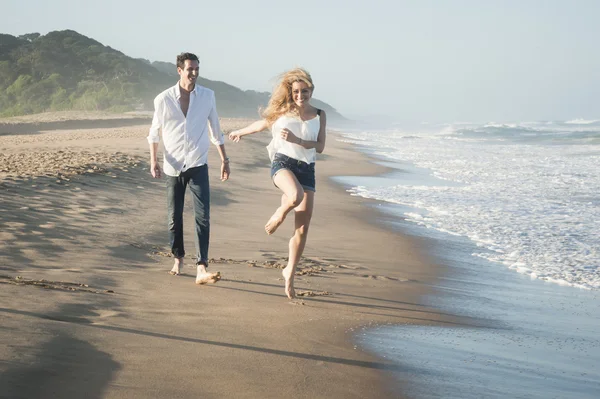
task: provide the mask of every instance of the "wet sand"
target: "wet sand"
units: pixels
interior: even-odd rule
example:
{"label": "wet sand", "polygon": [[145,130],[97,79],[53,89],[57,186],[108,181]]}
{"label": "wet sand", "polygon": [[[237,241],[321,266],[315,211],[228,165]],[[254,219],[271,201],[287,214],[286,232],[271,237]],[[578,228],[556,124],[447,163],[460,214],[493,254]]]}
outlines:
{"label": "wet sand", "polygon": [[[405,237],[385,227],[384,217],[373,209],[370,202],[350,195],[329,178],[340,175],[374,175],[385,171],[329,134],[325,153],[317,162],[317,189],[315,209],[306,250],[296,277],[297,301],[285,298],[281,273],[293,224],[291,215],[272,237],[265,234],[264,225],[279,203],[280,193],[270,182],[267,152],[268,132],[246,137],[239,143],[226,142],[233,174],[228,182],[220,182],[218,167],[211,168],[211,272],[220,271],[222,280],[212,285],[194,285],[192,218],[189,194],[185,214],[186,265],[181,276],[168,275],[173,262],[167,247],[166,220],[166,192],[163,180],[152,179],[148,172],[147,117],[62,113],[0,120],[0,309],[2,324],[0,331],[0,391],[11,397],[170,398],[222,397],[363,398],[399,397],[391,375],[404,372],[398,366],[366,352],[355,346],[354,331],[363,326],[403,323],[418,324],[457,323],[458,318],[421,305],[419,300],[440,271],[425,255],[424,241]],[[225,132],[244,125],[248,121],[223,118],[222,123]],[[220,165],[215,148],[210,150],[209,165]]]}

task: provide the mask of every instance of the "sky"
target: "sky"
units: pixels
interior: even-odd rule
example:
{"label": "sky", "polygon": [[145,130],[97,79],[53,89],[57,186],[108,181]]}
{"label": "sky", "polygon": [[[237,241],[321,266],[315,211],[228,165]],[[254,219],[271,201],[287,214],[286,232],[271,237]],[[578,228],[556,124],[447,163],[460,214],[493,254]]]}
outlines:
{"label": "sky", "polygon": [[305,0],[301,2],[274,0],[222,0],[185,2],[149,0],[106,0],[91,2],[68,0],[0,0],[0,32],[17,36],[26,33],[71,29],[136,58],[173,62],[177,53],[190,50],[200,57],[201,75],[209,79],[223,81],[245,90],[271,91],[278,74],[300,65],[312,74],[315,85],[315,97],[325,101],[349,118],[403,122],[510,122],[547,120],[600,119],[600,22],[600,0],[360,0]]}

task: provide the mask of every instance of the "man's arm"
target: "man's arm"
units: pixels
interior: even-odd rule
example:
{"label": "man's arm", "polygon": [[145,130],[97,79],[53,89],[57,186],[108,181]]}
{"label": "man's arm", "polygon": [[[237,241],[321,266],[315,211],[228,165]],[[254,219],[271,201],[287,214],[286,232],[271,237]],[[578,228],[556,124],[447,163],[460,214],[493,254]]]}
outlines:
{"label": "man's arm", "polygon": [[159,114],[159,109],[160,103],[155,100],[155,110],[153,118],[151,127],[147,139],[149,144],[150,152],[150,169],[151,173],[154,178],[161,178],[161,170],[157,159],[158,147],[160,139],[159,133],[162,125]]}
{"label": "man's arm", "polygon": [[221,180],[224,181],[228,180],[230,174],[229,159],[226,154],[225,148],[224,144],[222,144],[217,147],[221,160]]}
{"label": "man's arm", "polygon": [[211,109],[208,118],[210,139],[213,144],[221,147],[224,143],[224,137],[220,125],[218,114],[216,108],[216,101],[213,93],[211,100]]}
{"label": "man's arm", "polygon": [[154,178],[160,178],[161,176],[161,170],[159,165],[157,161],[158,143],[151,142],[153,143],[149,143],[150,147],[150,169],[151,173]]}
{"label": "man's arm", "polygon": [[216,145],[221,159],[221,181],[227,181],[230,175],[229,159],[227,156],[224,143],[224,137],[222,133],[218,116],[216,108],[216,101],[213,92],[212,101],[212,105],[211,110],[209,114],[208,120],[209,126],[209,131],[211,142]]}

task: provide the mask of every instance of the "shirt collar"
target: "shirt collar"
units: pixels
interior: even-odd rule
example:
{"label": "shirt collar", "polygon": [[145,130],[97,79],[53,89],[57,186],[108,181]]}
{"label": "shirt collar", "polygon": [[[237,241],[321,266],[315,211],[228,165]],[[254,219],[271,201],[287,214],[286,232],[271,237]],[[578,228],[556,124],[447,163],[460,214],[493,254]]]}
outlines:
{"label": "shirt collar", "polygon": [[[175,87],[176,98],[179,99],[181,96],[181,88],[179,82],[179,80],[174,87]],[[198,88],[198,84],[196,83],[193,90],[190,93],[196,95],[197,93]]]}

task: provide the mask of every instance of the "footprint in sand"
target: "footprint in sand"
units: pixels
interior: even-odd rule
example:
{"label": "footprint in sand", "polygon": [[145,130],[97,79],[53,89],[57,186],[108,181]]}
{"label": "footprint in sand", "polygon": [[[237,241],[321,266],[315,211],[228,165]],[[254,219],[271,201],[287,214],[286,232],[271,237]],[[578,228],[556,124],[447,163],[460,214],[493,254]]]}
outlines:
{"label": "footprint in sand", "polygon": [[305,263],[312,263],[324,267],[339,268],[344,269],[357,270],[366,269],[365,267],[357,266],[351,266],[349,265],[336,263],[337,259],[327,258],[311,257],[313,258],[303,258],[305,261]]}
{"label": "footprint in sand", "polygon": [[327,296],[332,295],[332,294],[326,291],[314,291],[308,290],[306,291],[296,291],[296,295],[299,296],[313,297],[318,296]]}
{"label": "footprint in sand", "polygon": [[343,269],[354,270],[361,270],[366,269],[365,267],[355,266],[351,266],[343,264],[338,264],[340,265],[331,265],[337,268]]}
{"label": "footprint in sand", "polygon": [[173,255],[164,248],[153,245],[135,242],[131,243],[128,244],[132,246],[135,248],[143,250],[148,252],[153,255],[164,257],[172,257]]}
{"label": "footprint in sand", "polygon": [[49,272],[57,272],[62,274],[63,273],[80,273],[84,270],[76,268],[58,268],[52,269],[54,268],[47,268],[49,269],[45,269]]}
{"label": "footprint in sand", "polygon": [[108,309],[102,309],[100,310],[96,310],[97,316],[98,318],[102,318],[115,317],[123,315],[123,313],[121,312],[116,311]]}
{"label": "footprint in sand", "polygon": [[5,222],[4,224],[10,229],[14,229],[12,230],[24,228],[26,225],[25,223],[17,222]]}
{"label": "footprint in sand", "polygon": [[381,275],[370,275],[366,274],[364,275],[360,275],[360,277],[376,280],[398,281],[403,282],[409,281],[407,280],[409,279],[401,278],[397,278]]}
{"label": "footprint in sand", "polygon": [[318,266],[316,267],[312,267],[298,268],[295,273],[295,275],[300,276],[313,276],[325,271],[324,269]]}
{"label": "footprint in sand", "polygon": [[14,277],[8,276],[0,276],[0,283],[5,283],[23,286],[35,286],[40,288],[70,291],[82,291],[100,294],[101,293],[114,293],[114,290],[100,290],[89,287],[87,284],[70,282],[60,281],[52,281],[41,279],[41,280],[25,278],[21,276]]}
{"label": "footprint in sand", "polygon": [[5,242],[12,241],[16,239],[17,237],[14,233],[8,232],[0,232],[0,241]]}

